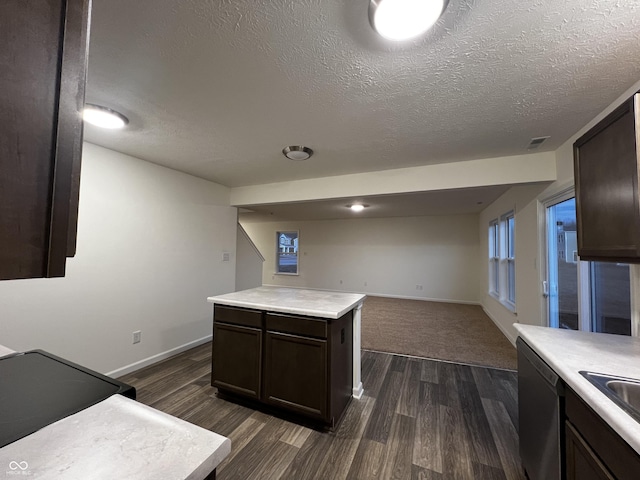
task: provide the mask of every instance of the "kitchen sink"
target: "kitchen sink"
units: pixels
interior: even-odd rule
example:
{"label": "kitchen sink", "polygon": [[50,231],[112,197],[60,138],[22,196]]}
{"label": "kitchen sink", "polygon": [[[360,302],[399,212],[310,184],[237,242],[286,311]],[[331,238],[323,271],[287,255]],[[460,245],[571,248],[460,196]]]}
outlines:
{"label": "kitchen sink", "polygon": [[579,372],[609,398],[619,406],[627,413],[637,421],[640,422],[640,380],[584,371]]}

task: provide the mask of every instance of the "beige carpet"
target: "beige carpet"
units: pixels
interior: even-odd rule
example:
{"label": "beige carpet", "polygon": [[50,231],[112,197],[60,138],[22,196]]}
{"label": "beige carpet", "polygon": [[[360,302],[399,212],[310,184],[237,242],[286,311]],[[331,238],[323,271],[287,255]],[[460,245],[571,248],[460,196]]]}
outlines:
{"label": "beige carpet", "polygon": [[368,296],[365,300],[362,315],[362,349],[416,356],[499,368],[516,369],[516,350],[509,341],[484,312],[480,306],[474,305],[433,302]]}

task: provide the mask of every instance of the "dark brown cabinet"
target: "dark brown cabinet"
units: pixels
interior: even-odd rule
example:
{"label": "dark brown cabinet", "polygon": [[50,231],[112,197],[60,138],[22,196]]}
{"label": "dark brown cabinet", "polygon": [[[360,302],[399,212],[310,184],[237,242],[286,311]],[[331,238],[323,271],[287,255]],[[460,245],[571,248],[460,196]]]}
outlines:
{"label": "dark brown cabinet", "polygon": [[635,95],[600,122],[574,143],[574,169],[576,196],[578,253],[582,260],[610,261],[636,263],[640,263],[640,200],[638,188],[640,149],[640,93]]}
{"label": "dark brown cabinet", "polygon": [[294,335],[266,331],[265,384],[265,402],[280,407],[291,409],[303,414],[325,419],[327,415],[327,377],[327,341]]}
{"label": "dark brown cabinet", "polygon": [[566,416],[565,431],[566,480],[611,480],[615,479],[624,480],[630,480],[637,479],[640,471],[640,456],[587,405],[571,389],[567,389],[565,401],[565,412]]}
{"label": "dark brown cabinet", "polygon": [[212,384],[224,395],[239,396],[279,410],[290,412],[332,427],[338,423],[352,396],[353,313],[349,312],[338,319],[328,319],[293,315],[214,305],[214,329],[212,367]]}
{"label": "dark brown cabinet", "polygon": [[3,73],[0,77],[1,105],[0,128],[0,280],[10,279],[64,276],[66,257],[75,255],[75,245],[82,136],[81,110],[84,104],[90,0],[3,0],[0,4],[0,65]]}
{"label": "dark brown cabinet", "polygon": [[256,399],[260,399],[262,360],[262,330],[260,329],[216,323],[214,327],[214,335],[216,346],[213,350],[212,371],[212,385],[218,388],[227,390]]}
{"label": "dark brown cabinet", "polygon": [[216,306],[214,316],[212,364],[212,385],[220,389],[255,399],[260,399],[261,395],[263,328],[263,314],[259,311]]}
{"label": "dark brown cabinet", "polygon": [[566,440],[566,462],[567,480],[615,480],[614,478],[582,437],[575,429],[571,423],[567,421],[565,424]]}

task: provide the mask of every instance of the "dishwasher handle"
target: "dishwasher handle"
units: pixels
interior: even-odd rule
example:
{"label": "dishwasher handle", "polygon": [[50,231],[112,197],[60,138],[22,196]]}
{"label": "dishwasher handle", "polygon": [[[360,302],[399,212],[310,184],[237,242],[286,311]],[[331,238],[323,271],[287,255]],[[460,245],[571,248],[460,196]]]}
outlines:
{"label": "dishwasher handle", "polygon": [[520,337],[517,337],[516,344],[517,348],[526,358],[548,384],[550,388],[557,392],[558,396],[564,396],[564,385],[560,378],[550,366],[536,354],[534,350]]}

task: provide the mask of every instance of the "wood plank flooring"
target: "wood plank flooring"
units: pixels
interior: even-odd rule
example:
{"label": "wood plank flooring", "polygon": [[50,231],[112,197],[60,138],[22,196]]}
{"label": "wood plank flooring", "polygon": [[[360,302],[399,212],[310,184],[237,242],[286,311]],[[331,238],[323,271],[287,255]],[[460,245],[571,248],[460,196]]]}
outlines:
{"label": "wood plank flooring", "polygon": [[362,399],[352,401],[339,428],[334,432],[320,432],[218,398],[210,382],[211,345],[206,344],[120,378],[138,389],[138,401],[230,438],[232,442],[232,452],[218,468],[218,479],[321,479],[524,480],[518,449],[517,418],[517,377],[515,372],[364,351],[362,357],[362,376],[365,392]]}

